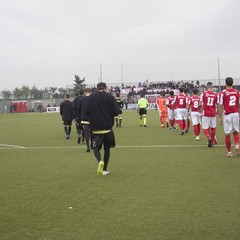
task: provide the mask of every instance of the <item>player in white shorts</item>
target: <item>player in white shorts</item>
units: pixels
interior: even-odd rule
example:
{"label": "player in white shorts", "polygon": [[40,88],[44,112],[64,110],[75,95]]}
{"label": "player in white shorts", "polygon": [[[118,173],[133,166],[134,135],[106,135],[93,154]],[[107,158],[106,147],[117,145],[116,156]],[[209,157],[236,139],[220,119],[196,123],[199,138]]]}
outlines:
{"label": "player in white shorts", "polygon": [[207,85],[207,90],[202,93],[200,97],[200,112],[202,112],[202,128],[204,133],[208,140],[208,147],[213,147],[211,146],[217,143],[216,136],[216,112],[218,101],[218,95],[214,92],[213,91],[213,86],[212,82],[208,82]]}
{"label": "player in white shorts", "polygon": [[233,79],[231,77],[227,77],[225,81],[226,85],[226,89],[224,90],[220,93],[219,104],[219,109],[218,113],[219,121],[220,125],[222,125],[222,114],[224,114],[223,122],[224,124],[225,139],[225,143],[227,150],[226,158],[227,157],[232,157],[233,155],[231,149],[231,141],[230,134],[233,133],[234,140],[235,144],[235,150],[238,157],[240,155],[239,136],[239,106],[240,96],[239,92],[232,87],[233,83]]}
{"label": "player in white shorts", "polygon": [[170,91],[170,93],[169,91],[170,95],[166,100],[166,104],[168,108],[168,116],[170,128],[170,130],[171,132],[174,128],[175,130],[175,113],[174,109],[173,104],[175,98],[174,95],[174,91]]}
{"label": "player in white shorts", "polygon": [[187,98],[185,94],[183,93],[184,89],[182,88],[179,89],[179,94],[175,96],[174,102],[173,103],[173,107],[176,108],[176,122],[181,130],[181,135],[183,135],[187,132],[186,130],[187,128],[186,121],[188,117],[187,104]]}
{"label": "player in white shorts", "polygon": [[200,136],[199,138],[200,132],[200,121],[201,123],[200,116],[200,111],[199,113],[200,107],[200,97],[196,94],[198,93],[198,89],[194,88],[192,92],[193,96],[189,99],[189,102],[187,106],[188,112],[189,112],[191,108],[191,115],[192,123],[194,131],[195,136],[195,140],[200,140]]}

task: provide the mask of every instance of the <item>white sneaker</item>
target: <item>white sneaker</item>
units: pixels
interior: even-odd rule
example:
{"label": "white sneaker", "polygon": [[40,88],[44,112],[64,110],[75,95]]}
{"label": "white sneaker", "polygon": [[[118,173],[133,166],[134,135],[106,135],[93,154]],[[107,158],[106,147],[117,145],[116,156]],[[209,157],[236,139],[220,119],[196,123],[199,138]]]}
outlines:
{"label": "white sneaker", "polygon": [[227,152],[226,157],[232,157],[233,156],[232,152]]}
{"label": "white sneaker", "polygon": [[198,141],[200,140],[200,137],[198,136],[196,136],[195,140]]}
{"label": "white sneaker", "polygon": [[240,156],[240,146],[238,145],[235,146],[235,151],[237,156]]}
{"label": "white sneaker", "polygon": [[107,175],[111,172],[107,171],[102,171],[102,175],[106,176]]}
{"label": "white sneaker", "polygon": [[98,164],[97,174],[100,175],[102,175],[104,164],[103,160],[102,162],[101,160]]}

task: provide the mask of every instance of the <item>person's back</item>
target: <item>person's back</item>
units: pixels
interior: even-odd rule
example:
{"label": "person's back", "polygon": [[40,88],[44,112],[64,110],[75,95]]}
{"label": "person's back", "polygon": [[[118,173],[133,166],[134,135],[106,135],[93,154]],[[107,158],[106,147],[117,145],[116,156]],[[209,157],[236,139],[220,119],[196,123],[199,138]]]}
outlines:
{"label": "person's back", "polygon": [[167,113],[167,112],[166,98],[165,97],[161,97],[158,101],[159,108],[162,113]]}
{"label": "person's back", "polygon": [[[115,137],[112,128],[114,124],[114,117],[120,113],[120,110],[114,97],[108,93],[105,92],[106,88],[106,83],[100,82],[97,86],[97,92],[94,93],[87,98],[87,110],[86,114],[89,118],[90,123],[90,127],[93,133],[92,144],[95,158],[98,162],[98,166],[97,173],[99,175],[107,175],[110,173],[107,169],[110,156],[110,148],[115,147]],[[104,156],[102,161],[102,159],[100,151],[102,148],[104,145]]]}
{"label": "person's back", "polygon": [[184,135],[185,131],[187,134],[188,130],[186,120],[188,119],[187,106],[187,98],[185,94],[184,93],[184,89],[182,88],[179,89],[179,94],[175,96],[175,99],[173,103],[173,107],[176,108],[176,122],[181,130],[181,135]]}
{"label": "person's back", "polygon": [[111,130],[114,124],[114,116],[118,115],[119,111],[119,109],[113,96],[112,96],[104,91],[98,91],[94,93],[88,98],[88,108],[92,110],[89,112],[89,116],[90,124],[92,130]]}
{"label": "person's back", "polygon": [[83,136],[81,136],[85,139],[87,147],[86,152],[90,152],[90,139],[92,143],[92,133],[90,127],[89,129],[90,121],[89,123],[89,118],[86,112],[87,112],[87,101],[89,97],[91,94],[91,89],[88,88],[84,90],[85,96],[80,99],[78,106],[78,111],[80,112],[81,118],[81,125],[83,129]]}
{"label": "person's back", "polygon": [[144,127],[148,126],[146,125],[147,121],[146,114],[147,116],[147,108],[149,104],[147,99],[145,99],[143,94],[141,94],[140,97],[141,97],[138,101],[137,106],[138,104],[138,108],[137,110],[139,114],[139,124],[141,127],[143,123]]}
{"label": "person's back", "polygon": [[175,109],[173,107],[173,103],[175,98],[174,94],[173,96],[174,92],[173,94],[169,96],[166,100],[166,104],[169,109],[171,110]]}
{"label": "person's back", "polygon": [[208,89],[208,90],[202,93],[200,98],[203,106],[203,116],[211,117],[215,117],[216,115],[217,104],[217,100],[218,98],[216,93],[211,90],[213,89]]}
{"label": "person's back", "polygon": [[201,121],[200,116],[200,97],[196,94],[198,94],[198,89],[194,88],[192,92],[193,94],[193,95],[190,99],[189,97],[188,107],[188,111],[189,113],[191,109],[191,113],[192,123],[193,127],[195,136],[195,140],[199,141],[200,139],[200,125]]}
{"label": "person's back", "polygon": [[168,115],[170,127],[171,132],[174,128],[175,130],[175,117],[174,108],[173,104],[175,99],[174,93],[175,92],[171,90],[169,93],[170,95],[168,98],[167,96],[166,103],[168,110]]}
{"label": "person's back", "polygon": [[82,89],[79,89],[75,97],[72,102],[72,106],[74,114],[74,119],[75,117],[76,121],[80,120],[81,117],[79,112],[78,110],[78,106],[79,102],[81,99],[82,97],[83,99],[83,93],[84,93]]}
{"label": "person's back", "polygon": [[181,108],[186,108],[187,104],[187,98],[185,94],[180,92],[175,98],[175,102],[176,102],[174,106],[176,109]]}
{"label": "person's back", "polygon": [[138,107],[141,108],[147,108],[148,107],[148,103],[147,99],[145,99],[142,95],[141,97],[138,101]]}
{"label": "person's back", "polygon": [[120,110],[120,112],[118,116],[115,116],[116,126],[117,127],[121,127],[122,125],[122,115],[123,101],[120,97],[120,93],[117,92],[116,95],[115,99],[117,103]]}
{"label": "person's back", "polygon": [[202,112],[202,128],[204,133],[208,140],[208,147],[213,147],[211,146],[217,144],[216,133],[216,116],[218,100],[218,95],[212,90],[213,86],[212,82],[208,82],[207,85],[207,90],[201,94],[200,99],[200,112]]}
{"label": "person's back", "polygon": [[196,95],[194,95],[190,98],[189,102],[190,106],[192,112],[199,112],[200,108],[200,97]]}
{"label": "person's back", "polygon": [[231,139],[230,134],[232,133],[233,134],[233,138],[235,145],[235,149],[237,156],[240,156],[239,134],[239,111],[240,103],[239,105],[240,97],[239,92],[233,88],[233,78],[229,77],[228,76],[225,80],[226,85],[226,89],[224,90],[220,93],[219,104],[218,114],[219,120],[219,124],[222,125],[222,115],[224,115],[223,119],[224,119],[225,144],[226,146],[227,152],[226,157],[231,157],[233,156],[231,148]]}
{"label": "person's back", "polygon": [[66,134],[66,139],[69,139],[71,131],[71,128],[73,116],[72,102],[69,100],[69,96],[67,93],[65,96],[65,101],[60,104],[60,113],[62,117],[64,128],[64,130]]}
{"label": "person's back", "polygon": [[239,93],[236,89],[232,88],[228,88],[224,90],[220,93],[220,99],[219,101],[222,105],[223,103],[224,110],[224,114],[227,115],[231,113],[236,113],[240,110],[238,109],[239,103]]}
{"label": "person's back", "polygon": [[69,121],[71,120],[72,122],[73,116],[72,102],[68,99],[70,98],[67,99],[63,102],[60,104],[60,113],[62,117],[62,120],[65,121]]}

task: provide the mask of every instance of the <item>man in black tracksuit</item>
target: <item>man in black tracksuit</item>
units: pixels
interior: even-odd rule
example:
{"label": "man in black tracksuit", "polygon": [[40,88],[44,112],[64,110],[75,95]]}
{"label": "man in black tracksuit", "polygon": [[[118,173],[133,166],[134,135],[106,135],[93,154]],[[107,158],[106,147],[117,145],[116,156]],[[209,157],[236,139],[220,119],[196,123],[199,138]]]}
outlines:
{"label": "man in black tracksuit", "polygon": [[[78,144],[80,144],[83,130],[83,128],[81,124],[81,116],[79,112],[77,111],[78,105],[80,101],[83,97],[84,92],[83,89],[79,89],[76,95],[76,96],[72,102],[72,106],[74,114],[74,116],[76,123],[76,127],[78,134],[78,141],[77,139]],[[82,139],[82,143],[84,141],[83,137]]]}
{"label": "man in black tracksuit", "polygon": [[90,127],[89,129],[90,121],[89,123],[89,118],[86,114],[87,108],[86,110],[88,97],[91,95],[91,89],[88,88],[84,90],[84,97],[81,98],[77,106],[77,111],[78,113],[81,117],[81,125],[83,129],[83,137],[86,141],[86,143],[87,147],[86,152],[90,152],[90,139],[92,144],[92,135]]}
{"label": "man in black tracksuit", "polygon": [[[98,169],[97,171],[98,175],[108,175],[109,173],[107,169],[110,156],[110,148],[115,146],[115,137],[112,128],[114,124],[114,117],[120,113],[120,110],[114,97],[105,91],[106,89],[106,83],[100,82],[97,86],[97,91],[88,97],[87,104],[87,114],[89,118],[90,125],[93,135],[92,143],[93,145],[94,154],[98,162]],[[102,161],[100,151],[104,144],[104,161]]]}
{"label": "man in black tracksuit", "polygon": [[71,131],[71,128],[73,116],[72,102],[69,100],[69,96],[67,93],[65,96],[65,101],[60,104],[60,113],[62,117],[64,128],[64,130],[66,134],[66,139],[69,139]]}

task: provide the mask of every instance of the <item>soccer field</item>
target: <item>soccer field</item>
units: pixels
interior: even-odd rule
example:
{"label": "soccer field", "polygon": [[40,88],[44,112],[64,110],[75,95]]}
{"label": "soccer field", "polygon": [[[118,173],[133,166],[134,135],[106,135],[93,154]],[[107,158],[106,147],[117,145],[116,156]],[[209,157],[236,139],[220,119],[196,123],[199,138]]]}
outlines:
{"label": "soccer field", "polygon": [[123,111],[123,128],[114,128],[117,147],[111,150],[111,156],[109,164],[110,176],[97,176],[97,163],[92,152],[85,153],[86,145],[77,144],[77,135],[74,124],[70,140],[65,140],[60,114],[54,113],[0,114],[0,220],[0,240],[93,240],[97,239],[116,240],[153,240],[157,239],[196,240],[217,239],[215,240],[240,239],[240,157],[225,158],[226,151],[222,126],[217,128],[218,145],[208,149],[206,139],[201,132],[201,140],[197,142],[194,136],[192,126],[188,134],[181,136],[179,131],[171,132],[160,127],[158,112],[149,109],[147,127],[138,127],[138,117],[136,111]]}

